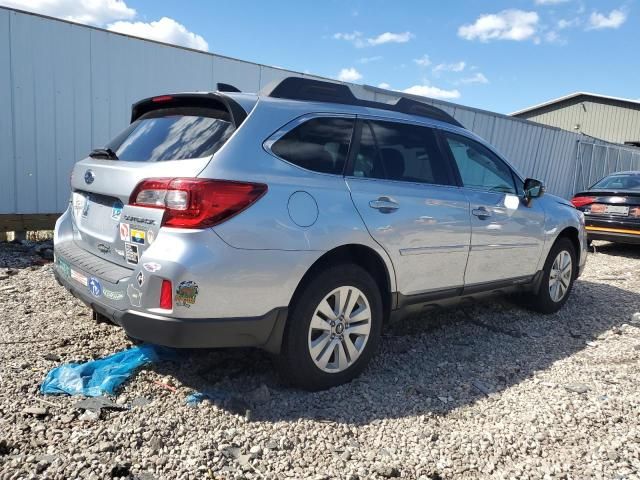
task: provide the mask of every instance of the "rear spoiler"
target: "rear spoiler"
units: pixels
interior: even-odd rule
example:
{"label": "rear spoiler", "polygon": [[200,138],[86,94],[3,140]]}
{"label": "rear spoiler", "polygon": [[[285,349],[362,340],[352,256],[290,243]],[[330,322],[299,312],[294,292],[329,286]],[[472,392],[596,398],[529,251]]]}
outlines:
{"label": "rear spoiler", "polygon": [[247,117],[247,112],[233,99],[223,94],[218,92],[214,93],[182,93],[150,97],[139,101],[132,105],[131,124],[146,113],[162,108],[175,107],[209,107],[226,110],[229,114],[232,122],[237,129]]}

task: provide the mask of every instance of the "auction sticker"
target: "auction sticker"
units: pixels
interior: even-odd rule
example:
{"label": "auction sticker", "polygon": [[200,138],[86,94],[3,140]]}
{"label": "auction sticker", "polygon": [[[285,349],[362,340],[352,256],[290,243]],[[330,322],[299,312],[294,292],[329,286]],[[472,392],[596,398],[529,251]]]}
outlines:
{"label": "auction sticker", "polygon": [[120,239],[125,242],[131,241],[130,240],[130,229],[129,224],[125,223],[120,223],[119,228],[120,235]]}
{"label": "auction sticker", "polygon": [[124,298],[124,293],[120,291],[112,291],[105,288],[102,288],[102,293],[104,297],[115,301],[120,300]]}
{"label": "auction sticker", "polygon": [[142,292],[130,284],[127,289],[127,293],[131,303],[134,306],[140,307],[141,306],[142,298]]}
{"label": "auction sticker", "polygon": [[134,264],[138,264],[139,254],[138,250],[138,246],[130,243],[125,243],[125,258],[127,262],[127,263]]}
{"label": "auction sticker", "polygon": [[195,303],[199,290],[197,283],[193,281],[181,281],[177,287],[176,291],[175,302],[177,306],[181,306],[189,308]]}
{"label": "auction sticker", "polygon": [[59,258],[55,261],[61,274],[68,278],[71,274],[71,270],[69,264],[68,264],[63,260]]}
{"label": "auction sticker", "polygon": [[154,273],[161,270],[161,268],[162,268],[160,264],[155,262],[148,262],[143,264],[144,269],[152,273]]}
{"label": "auction sticker", "polygon": [[145,231],[141,230],[133,229],[131,229],[130,233],[131,237],[131,241],[138,244],[143,245],[145,244]]}
{"label": "auction sticker", "polygon": [[70,269],[70,277],[74,280],[80,283],[85,286],[89,285],[88,284],[88,280],[87,277],[76,271],[72,269]]}
{"label": "auction sticker", "polygon": [[95,277],[91,277],[88,282],[88,287],[90,292],[94,297],[98,298],[103,295],[102,294],[102,287],[99,280]]}
{"label": "auction sticker", "polygon": [[113,203],[112,208],[111,218],[114,220],[118,221],[120,218],[122,213],[123,207],[123,203],[119,200],[118,200]]}

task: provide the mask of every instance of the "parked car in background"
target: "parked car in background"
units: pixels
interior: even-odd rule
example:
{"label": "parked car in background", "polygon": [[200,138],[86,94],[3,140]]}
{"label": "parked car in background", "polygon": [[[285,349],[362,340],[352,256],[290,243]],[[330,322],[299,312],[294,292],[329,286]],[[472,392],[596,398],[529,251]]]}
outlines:
{"label": "parked car in background", "polygon": [[586,261],[585,217],[567,201],[545,193],[541,181],[523,178],[493,148],[440,109],[403,97],[394,105],[357,99],[346,85],[289,77],[261,96],[228,91],[163,95],[143,100],[133,106],[131,125],[107,145],[76,164],[71,178],[72,198],[68,209],[55,225],[55,275],[66,288],[100,314],[120,325],[131,337],[174,347],[217,347],[256,346],[276,354],[281,373],[293,383],[307,389],[323,389],[351,380],[364,369],[377,347],[384,322],[417,309],[492,292],[521,291],[530,306],[544,313],[556,312],[565,303]]}
{"label": "parked car in background", "polygon": [[603,240],[621,243],[640,243],[640,171],[628,171],[615,173],[603,178],[586,190],[575,195],[572,200],[573,205],[585,214],[588,240]]}

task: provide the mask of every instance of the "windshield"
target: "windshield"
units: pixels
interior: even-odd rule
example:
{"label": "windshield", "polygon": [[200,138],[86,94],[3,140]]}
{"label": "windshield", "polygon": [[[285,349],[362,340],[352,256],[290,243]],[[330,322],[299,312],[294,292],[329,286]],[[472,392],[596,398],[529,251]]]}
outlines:
{"label": "windshield", "polygon": [[155,110],[139,118],[107,145],[104,149],[111,149],[119,160],[126,161],[140,161],[151,162],[197,158],[209,156],[216,152],[234,132],[235,128],[227,112],[209,108],[191,108],[170,108]]}
{"label": "windshield", "polygon": [[591,188],[594,189],[598,188],[603,189],[632,190],[636,190],[640,191],[640,175],[632,174],[619,174],[606,177],[594,184]]}

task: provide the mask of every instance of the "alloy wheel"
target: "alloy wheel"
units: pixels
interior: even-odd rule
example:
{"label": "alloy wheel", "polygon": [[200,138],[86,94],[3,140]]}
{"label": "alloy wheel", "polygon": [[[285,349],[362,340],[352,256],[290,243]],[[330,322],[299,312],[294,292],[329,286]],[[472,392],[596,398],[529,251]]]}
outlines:
{"label": "alloy wheel", "polygon": [[571,283],[573,273],[572,266],[572,261],[570,253],[566,249],[559,252],[554,261],[551,268],[549,280],[549,292],[551,300],[557,303],[561,301],[565,296]]}
{"label": "alloy wheel", "polygon": [[341,286],[326,295],[316,308],[309,327],[308,342],[309,353],[316,366],[323,371],[329,373],[338,373],[345,370],[355,363],[364,350],[371,332],[371,310],[369,302],[363,292],[354,286]]}

